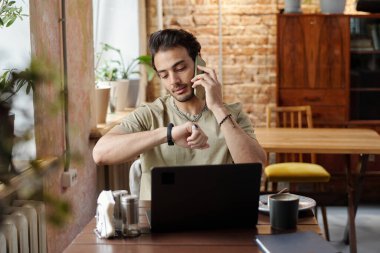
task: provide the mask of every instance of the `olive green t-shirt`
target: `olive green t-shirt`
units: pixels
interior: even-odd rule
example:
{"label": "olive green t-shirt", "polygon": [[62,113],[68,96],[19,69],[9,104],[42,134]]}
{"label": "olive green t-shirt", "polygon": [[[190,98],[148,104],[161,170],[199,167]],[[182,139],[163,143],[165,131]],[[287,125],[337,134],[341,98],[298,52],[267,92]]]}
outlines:
{"label": "olive green t-shirt", "polygon": [[[190,165],[213,164],[224,164],[233,163],[231,155],[228,149],[222,132],[212,112],[207,109],[202,114],[197,123],[203,131],[208,137],[209,148],[200,150],[196,149],[184,148],[175,145],[171,147],[166,143],[157,146],[140,155],[142,170],[142,174],[140,190],[140,200],[151,200],[151,168],[159,166]],[[123,121],[121,125],[127,133],[149,131],[161,127],[165,127],[171,122],[174,126],[183,124],[189,121],[184,116],[180,114],[174,106],[174,97],[167,95],[157,99],[151,103],[143,105],[127,116]],[[226,107],[240,126],[251,138],[255,138],[254,130],[248,117],[242,110],[240,103],[226,105]],[[192,118],[189,113],[187,118]]]}

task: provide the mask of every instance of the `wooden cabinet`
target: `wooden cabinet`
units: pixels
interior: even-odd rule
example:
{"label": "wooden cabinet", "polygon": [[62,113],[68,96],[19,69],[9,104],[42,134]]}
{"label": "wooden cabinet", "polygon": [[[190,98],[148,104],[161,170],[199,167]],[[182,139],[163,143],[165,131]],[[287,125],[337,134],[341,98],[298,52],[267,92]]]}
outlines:
{"label": "wooden cabinet", "polygon": [[375,126],[380,125],[380,15],[376,14],[368,15],[334,15],[312,14],[279,14],[277,21],[277,104],[282,105],[303,105],[308,104],[312,106],[315,126],[356,126],[362,124]]}
{"label": "wooden cabinet", "polygon": [[[311,105],[313,113],[314,126],[319,127],[361,127],[372,128],[380,132],[380,14],[362,15],[334,15],[312,14],[279,14],[277,20],[277,105]],[[325,166],[334,173],[344,172],[345,157],[323,155],[318,157],[318,162]],[[380,156],[373,156],[368,164],[368,170],[374,174],[380,175]],[[378,188],[380,184],[377,176],[376,185],[371,187]],[[353,162],[358,157],[352,157]]]}
{"label": "wooden cabinet", "polygon": [[348,119],[348,109],[349,65],[349,19],[342,15],[324,15],[289,14],[285,15],[278,15],[278,41],[277,45],[278,83],[278,105],[295,105],[308,104],[312,106],[314,117],[314,122],[316,126],[330,124],[337,125],[341,125],[346,123]]}

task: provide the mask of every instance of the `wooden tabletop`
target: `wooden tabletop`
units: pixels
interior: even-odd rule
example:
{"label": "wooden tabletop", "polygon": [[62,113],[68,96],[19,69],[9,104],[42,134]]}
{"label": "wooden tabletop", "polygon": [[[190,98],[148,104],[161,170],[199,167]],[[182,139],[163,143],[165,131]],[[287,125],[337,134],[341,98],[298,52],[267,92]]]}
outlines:
{"label": "wooden tabletop", "polygon": [[[269,217],[267,213],[260,213],[257,228],[247,229],[232,229],[188,232],[143,234],[137,238],[123,239],[125,238],[109,239],[99,239],[93,231],[95,227],[95,219],[92,220],[74,240],[68,248],[63,252],[67,253],[104,252],[163,252],[202,252],[208,253],[217,252],[254,252],[252,253],[260,252],[254,241],[256,234],[269,234],[274,233],[269,224]],[[313,231],[321,235],[320,229],[312,212],[309,210],[301,213],[298,222],[297,231]],[[147,228],[147,222],[145,210],[150,207],[150,202],[145,201],[140,203],[140,226],[143,230]]]}
{"label": "wooden tabletop", "polygon": [[310,129],[288,128],[256,128],[255,131],[258,141],[267,152],[292,153],[292,152],[297,153],[350,154],[380,154],[380,136],[376,131],[369,129],[337,128],[314,128]]}

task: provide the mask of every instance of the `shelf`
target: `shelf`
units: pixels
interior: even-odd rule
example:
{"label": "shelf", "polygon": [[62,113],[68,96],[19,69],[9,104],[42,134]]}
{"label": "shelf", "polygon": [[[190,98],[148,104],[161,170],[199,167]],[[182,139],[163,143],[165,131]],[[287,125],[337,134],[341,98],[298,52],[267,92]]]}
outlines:
{"label": "shelf", "polygon": [[380,87],[378,88],[351,88],[350,91],[355,92],[380,92]]}
{"label": "shelf", "polygon": [[365,50],[366,49],[361,50],[357,49],[351,49],[350,52],[352,54],[361,54],[359,55],[367,54],[369,55],[376,54],[380,55],[380,50],[375,50],[371,49]]}
{"label": "shelf", "polygon": [[380,119],[378,120],[349,120],[348,124],[349,126],[352,125],[379,125],[380,123]]}
{"label": "shelf", "polygon": [[42,180],[43,176],[49,171],[53,169],[58,169],[60,165],[60,160],[56,157],[47,157],[47,158],[35,160],[29,163],[23,171],[23,172],[10,178],[9,179],[9,183],[7,184],[0,182],[0,200],[5,198],[16,192],[24,187],[30,185],[34,185],[28,190],[32,190],[34,186],[36,186],[38,182],[37,180]]}

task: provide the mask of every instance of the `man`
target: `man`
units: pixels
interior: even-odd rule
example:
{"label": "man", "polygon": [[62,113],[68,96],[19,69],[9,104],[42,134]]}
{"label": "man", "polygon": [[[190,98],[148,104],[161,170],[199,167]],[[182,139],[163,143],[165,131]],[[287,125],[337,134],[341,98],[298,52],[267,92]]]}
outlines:
{"label": "man", "polygon": [[[98,164],[116,164],[130,161],[140,155],[142,170],[140,193],[140,199],[150,199],[151,184],[150,169],[155,166],[238,163],[251,163],[256,162],[264,164],[266,160],[265,153],[255,138],[254,132],[249,119],[243,112],[240,104],[225,105],[222,100],[222,88],[213,69],[201,66],[196,67],[205,73],[194,76],[195,64],[195,59],[200,54],[201,46],[193,35],[183,30],[167,29],[153,33],[150,37],[149,44],[153,66],[169,94],[157,99],[152,103],[140,107],[126,117],[120,125],[115,127],[98,141],[93,152],[94,161]],[[203,86],[205,90],[205,99],[201,99],[194,95],[194,89],[198,86]]]}

